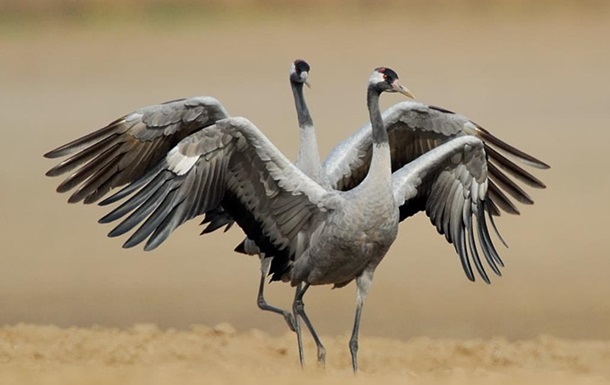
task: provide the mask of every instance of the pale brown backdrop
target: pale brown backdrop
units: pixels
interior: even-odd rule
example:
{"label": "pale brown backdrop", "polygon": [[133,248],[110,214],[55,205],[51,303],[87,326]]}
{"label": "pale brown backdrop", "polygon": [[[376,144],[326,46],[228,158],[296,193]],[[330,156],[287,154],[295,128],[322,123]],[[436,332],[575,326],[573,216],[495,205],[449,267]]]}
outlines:
{"label": "pale brown backdrop", "polygon": [[[44,152],[95,129],[139,107],[186,96],[214,95],[235,115],[243,115],[257,124],[288,156],[294,158],[299,140],[287,69],[296,57],[310,62],[312,88],[305,91],[316,124],[322,156],[367,120],[364,89],[370,70],[381,65],[392,67],[420,100],[462,113],[512,144],[550,163],[552,170],[535,173],[549,188],[532,192],[536,205],[522,208],[521,217],[503,216],[497,222],[511,249],[499,248],[507,266],[491,285],[466,280],[455,252],[421,214],[401,225],[399,237],[376,273],[374,285],[365,307],[362,335],[404,339],[419,336],[433,337],[529,339],[545,333],[564,338],[610,339],[610,238],[608,234],[610,180],[607,161],[610,97],[610,20],[607,7],[595,2],[584,5],[545,3],[530,9],[527,3],[435,3],[428,7],[417,1],[413,7],[382,2],[374,6],[348,7],[337,1],[333,6],[311,3],[300,14],[298,2],[268,8],[256,3],[244,13],[238,1],[207,14],[202,7],[147,11],[142,1],[130,8],[93,6],[94,13],[67,17],[61,12],[6,13],[0,33],[0,128],[0,218],[0,324],[29,323],[87,327],[93,325],[125,327],[144,322],[181,329],[197,324],[231,323],[238,330],[257,328],[276,336],[285,332],[283,320],[258,310],[255,302],[259,260],[231,252],[242,236],[240,229],[200,237],[197,220],[182,226],[155,252],[121,249],[122,240],[104,236],[112,228],[95,223],[106,211],[96,206],[66,205],[67,196],[53,192],[60,180],[43,176],[54,163],[41,157]],[[352,326],[355,292],[352,284],[344,289],[315,288],[305,297],[309,313],[323,335],[346,335]],[[272,284],[268,290],[270,302],[288,306],[293,290],[282,284]],[[399,96],[385,95],[384,107],[400,101]]]}

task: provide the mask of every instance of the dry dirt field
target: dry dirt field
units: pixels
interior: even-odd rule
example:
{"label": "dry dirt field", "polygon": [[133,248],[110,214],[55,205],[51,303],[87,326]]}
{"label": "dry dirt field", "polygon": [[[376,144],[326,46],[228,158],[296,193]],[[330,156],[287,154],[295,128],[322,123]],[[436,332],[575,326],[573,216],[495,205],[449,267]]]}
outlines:
{"label": "dry dirt field", "polygon": [[[610,383],[610,238],[608,234],[610,183],[607,152],[610,100],[610,20],[607,9],[573,11],[548,9],[453,13],[368,12],[351,14],[321,8],[302,17],[295,12],[222,15],[142,20],[138,17],[76,23],[42,20],[25,26],[0,24],[0,131],[0,326],[0,384],[136,384],[321,383],[505,384],[524,383],[587,384]],[[463,113],[512,144],[550,163],[552,170],[534,173],[548,184],[548,189],[532,192],[536,205],[522,208],[520,217],[503,216],[498,223],[511,248],[500,250],[507,266],[491,285],[467,282],[454,251],[421,215],[401,225],[400,236],[379,268],[363,316],[360,377],[350,376],[347,341],[354,313],[354,285],[333,292],[327,287],[313,288],[305,298],[310,314],[328,347],[328,370],[315,369],[313,344],[309,344],[306,371],[298,370],[294,336],[287,334],[282,320],[257,310],[255,299],[259,261],[231,252],[243,235],[237,229],[200,238],[196,221],[179,228],[163,246],[151,253],[121,249],[122,240],[105,238],[110,228],[95,223],[106,211],[96,206],[66,205],[66,197],[53,192],[60,180],[43,177],[53,162],[41,158],[44,152],[95,129],[138,107],[186,96],[215,95],[232,114],[250,117],[289,157],[295,157],[298,135],[287,73],[291,61],[299,57],[310,61],[312,88],[306,91],[323,155],[367,120],[363,87],[372,68],[382,65],[392,66],[420,100]],[[293,291],[279,283],[269,287],[269,301],[287,307]],[[385,95],[384,107],[400,101],[396,95]]]}
{"label": "dry dirt field", "polygon": [[324,338],[329,352],[326,369],[322,370],[315,365],[315,347],[312,342],[305,346],[309,353],[304,371],[298,369],[294,334],[272,337],[258,330],[237,333],[229,324],[220,324],[214,327],[194,326],[185,330],[161,330],[152,324],[140,324],[126,330],[99,327],[61,329],[54,326],[15,325],[0,329],[0,384],[177,384],[282,384],[286,383],[353,384],[516,384],[608,384],[610,376],[610,343],[591,340],[569,340],[546,336],[533,339],[512,341],[499,337],[488,339],[437,339],[422,337],[407,340],[373,337],[367,337],[361,342],[360,374],[354,379],[346,346],[347,336]]}

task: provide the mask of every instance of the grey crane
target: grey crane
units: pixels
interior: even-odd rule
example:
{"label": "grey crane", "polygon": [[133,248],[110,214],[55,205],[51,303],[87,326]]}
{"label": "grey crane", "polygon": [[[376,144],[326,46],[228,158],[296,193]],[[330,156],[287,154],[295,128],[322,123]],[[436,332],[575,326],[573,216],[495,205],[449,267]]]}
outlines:
{"label": "grey crane", "polygon": [[[483,141],[489,176],[488,186],[489,190],[484,210],[496,234],[502,243],[506,245],[495,224],[494,218],[503,212],[516,215],[521,214],[512,199],[531,206],[534,200],[512,178],[533,188],[546,188],[544,183],[503,155],[503,152],[529,166],[540,169],[549,169],[547,164],[499,139],[479,125],[465,117],[443,108],[412,101],[403,101],[391,107],[383,113],[383,121],[389,136],[393,173],[433,148],[459,137],[467,135],[474,136]],[[352,189],[362,181],[370,166],[372,151],[371,127],[368,123],[334,148],[323,163],[317,181],[330,188],[344,191]],[[438,210],[442,210],[441,202],[431,199],[432,190],[440,181],[430,177],[419,190],[417,196],[404,203],[400,208],[401,221],[423,210],[427,213],[440,234],[444,234],[448,242],[453,243],[461,261],[465,274],[469,280],[474,281],[471,260],[483,280],[489,284],[490,280],[476,250],[472,249],[470,256],[464,246],[465,240],[454,240],[448,230],[448,225],[440,220]],[[307,138],[302,135],[300,156],[304,159],[319,160],[315,138]],[[499,268],[505,265],[489,241],[490,255],[488,263],[495,275],[501,276]],[[205,221],[222,220],[223,225],[234,223],[229,215],[222,210],[205,215]],[[259,251],[252,241],[249,252],[241,243],[235,251],[254,255]],[[326,350],[317,339],[318,361],[323,364]],[[303,111],[309,114],[304,98],[295,95],[295,102],[304,106]],[[300,361],[303,366],[303,349],[300,333],[298,339]],[[271,271],[283,270],[283,267],[274,267]],[[309,149],[310,154],[303,154],[302,149]],[[265,282],[261,276],[261,286]],[[266,258],[268,264],[272,258]],[[307,146],[302,146],[309,139]],[[475,244],[469,239],[470,245]],[[317,166],[309,169],[316,170]]]}
{"label": "grey crane", "polygon": [[[343,209],[342,201],[365,188],[358,186],[364,176],[370,181],[379,165],[378,146],[370,144],[379,140],[379,134],[371,136],[371,127],[364,127],[334,150],[324,164],[324,174],[332,176],[332,187],[352,190],[342,193],[323,188],[292,167],[251,123],[242,118],[230,118],[215,122],[227,114],[214,98],[192,98],[144,108],[115,121],[105,128],[48,153],[48,158],[75,154],[49,171],[48,175],[58,175],[77,168],[57,189],[62,192],[79,185],[69,201],[94,202],[113,187],[133,182],[102,203],[109,204],[136,193],[101,221],[110,221],[132,212],[110,235],[119,235],[145,221],[124,245],[130,247],[148,238],[146,249],[156,248],[179,224],[192,217],[223,207],[261,248],[278,262],[272,269],[275,278],[300,281],[292,272],[303,254],[312,259],[332,236],[332,219],[351,212]],[[417,103],[404,103],[393,107],[383,115],[391,144],[391,168],[398,170],[392,176],[393,195],[399,197],[400,219],[424,209],[439,230],[456,248],[468,277],[474,279],[468,259],[472,259],[484,280],[488,281],[480,260],[473,234],[477,231],[480,246],[490,267],[499,274],[497,265],[503,265],[490,240],[485,217],[499,214],[498,206],[508,212],[517,210],[502,192],[502,188],[519,200],[527,202],[532,200],[490,161],[494,161],[513,176],[535,187],[544,187],[542,183],[491,148],[489,143],[529,164],[541,168],[548,166],[501,141],[465,118],[442,109]],[[302,290],[294,308],[305,319],[302,296],[310,285],[325,282],[312,279]],[[356,369],[357,322],[349,345]],[[371,116],[379,118],[378,106],[372,105]],[[375,76],[389,76],[392,72],[380,69]],[[490,177],[498,179],[498,188],[487,178],[487,165]],[[359,295],[366,279],[357,278]],[[142,159],[135,167],[129,168],[131,159]],[[168,152],[169,143],[180,142]],[[486,200],[487,185],[491,193]],[[155,166],[155,157],[162,162]]]}
{"label": "grey crane", "polygon": [[[300,146],[295,165],[314,181],[326,187],[330,186],[328,180],[321,172],[321,164],[314,124],[303,94],[304,85],[310,86],[308,82],[310,67],[306,61],[298,59],[292,63],[290,71],[290,82],[296,109],[300,135]],[[264,297],[264,290],[266,282],[266,278],[269,273],[273,256],[267,256],[261,252],[254,241],[247,238],[235,248],[237,252],[250,255],[258,255],[261,261],[261,276],[257,296],[257,304],[260,309],[273,312],[283,316],[291,330],[297,333],[299,360],[302,368],[304,363],[302,336],[298,318],[294,318],[290,312],[268,304]],[[202,233],[210,233],[223,226],[228,229],[234,222],[221,206],[207,213],[202,223],[208,224]],[[296,286],[296,294],[300,289],[300,285]],[[325,353],[318,352],[319,357]]]}
{"label": "grey crane", "polygon": [[[111,189],[142,177],[143,172],[162,158],[170,147],[186,136],[229,115],[215,98],[204,97],[166,103],[158,106],[144,108],[112,123],[97,132],[63,146],[46,154],[45,157],[54,158],[74,153],[84,147],[85,149],[50,170],[46,175],[54,176],[69,172],[76,168],[80,168],[66,179],[58,188],[57,192],[65,192],[80,184],[79,189],[70,197],[69,202],[74,203],[84,199],[86,204],[96,201]],[[303,96],[303,84],[308,85],[310,66],[306,61],[298,59],[292,63],[289,75],[296,108],[301,137],[299,153],[295,164],[317,182],[320,174],[320,160],[313,123]],[[269,270],[271,258],[265,258],[253,242],[244,242],[235,249],[250,254],[261,254],[261,278],[256,302],[261,309],[283,315],[291,330],[296,331],[295,320],[290,312],[268,305],[264,297],[265,278]],[[221,208],[208,214],[203,222],[208,224],[203,233],[211,232],[221,227],[230,228],[233,222]],[[184,106],[190,111],[191,116],[178,116],[173,109],[176,105]],[[299,332],[299,346],[301,337]]]}
{"label": "grey crane", "polygon": [[[192,119],[187,116],[181,117],[173,114],[172,108],[183,101],[170,102],[158,106],[145,108],[116,121],[99,131],[47,153],[45,157],[54,158],[73,153],[85,146],[84,150],[55,167],[46,174],[50,176],[60,175],[76,168],[82,167],[57,188],[57,192],[65,192],[80,184],[80,188],[70,197],[69,202],[74,203],[84,199],[86,204],[94,202],[113,188],[142,177],[142,172],[160,160],[169,148],[187,135],[229,115],[215,98],[203,97],[184,101],[184,106],[192,111]],[[314,180],[319,181],[321,165],[313,122],[303,96],[303,84],[309,85],[308,80],[310,66],[305,60],[297,59],[291,65],[289,77],[294,98],[301,138],[299,152],[295,164]],[[265,258],[253,242],[246,240],[235,249],[248,254],[261,254],[261,278],[257,299],[258,308],[283,315],[291,330],[295,331],[295,322],[291,313],[273,306],[268,305],[264,297],[265,278],[269,271],[271,257]],[[203,233],[211,232],[224,226],[227,231],[233,222],[220,206],[218,210],[209,212],[203,222],[208,224]],[[104,137],[89,148],[87,144]],[[179,126],[177,119],[184,125]],[[86,163],[95,158],[94,162]]]}
{"label": "grey crane", "polygon": [[[295,104],[300,135],[300,145],[295,165],[315,182],[321,183],[321,164],[315,130],[303,93],[303,86],[304,84],[309,86],[308,79],[310,68],[309,64],[303,60],[297,58],[292,65],[290,71],[290,82]],[[264,298],[264,290],[266,278],[269,273],[272,257],[266,256],[259,249],[254,241],[247,239],[235,249],[236,251],[251,254],[259,254],[261,259],[261,275],[257,300],[258,305],[262,310],[271,311],[283,315],[291,330],[298,332],[298,344],[302,347],[302,339],[298,325],[298,320],[294,319],[290,312],[268,305]],[[299,349],[301,366],[303,366],[302,348]]]}
{"label": "grey crane", "polygon": [[[290,70],[290,82],[295,104],[300,135],[300,146],[295,165],[314,181],[323,184],[324,182],[321,177],[321,164],[315,130],[303,93],[304,84],[309,86],[308,80],[310,69],[310,65],[302,59],[297,59],[292,64]],[[251,239],[246,238],[235,250],[244,254],[259,255],[261,262],[261,275],[257,297],[257,304],[261,310],[274,312],[283,316],[291,330],[297,332],[297,321],[290,312],[268,305],[264,297],[264,290],[267,276],[271,265],[272,256],[265,256]],[[202,223],[211,223],[203,231],[203,233],[211,232],[220,226],[232,224],[231,217],[227,215],[221,206],[219,210],[213,211],[207,215]],[[301,366],[303,363],[301,335],[299,331],[298,339]]]}

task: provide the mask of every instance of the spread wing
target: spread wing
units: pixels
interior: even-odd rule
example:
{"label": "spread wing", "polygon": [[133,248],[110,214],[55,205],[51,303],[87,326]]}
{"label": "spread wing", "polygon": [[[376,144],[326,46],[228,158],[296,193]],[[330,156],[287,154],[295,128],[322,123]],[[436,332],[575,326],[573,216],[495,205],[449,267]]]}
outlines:
{"label": "spread wing", "polygon": [[[502,141],[480,126],[465,117],[447,110],[412,101],[407,101],[395,105],[384,112],[383,119],[388,132],[392,155],[392,169],[395,171],[432,149],[457,137],[468,135],[482,139],[488,162],[489,179],[488,204],[493,215],[500,215],[500,210],[513,214],[520,214],[513,200],[526,204],[532,204],[533,200],[517,183],[517,181],[534,188],[545,188],[544,184],[539,180],[507,157],[503,153],[531,167],[542,169],[550,168],[547,164]],[[323,164],[323,170],[328,177],[332,186],[340,190],[349,190],[361,182],[366,174],[370,165],[372,141],[370,123],[335,147]],[[411,205],[411,213],[403,210],[404,218],[424,209],[421,205]]]}
{"label": "spread wing", "polygon": [[400,169],[393,173],[394,196],[401,209],[401,218],[404,218],[404,212],[411,205],[421,206],[440,234],[444,234],[448,242],[453,244],[468,278],[474,281],[474,276],[471,264],[473,262],[479,274],[486,283],[490,282],[480,257],[481,252],[493,272],[500,276],[499,266],[504,266],[492,242],[486,220],[490,215],[488,202],[489,170],[483,142],[474,136],[465,135],[454,139],[436,147]]}
{"label": "spread wing", "polygon": [[142,108],[125,116],[90,134],[75,140],[45,154],[47,158],[69,157],[48,171],[46,175],[55,176],[71,173],[57,188],[57,192],[66,192],[76,187],[68,201],[74,203],[83,200],[85,204],[97,201],[113,188],[124,185],[138,179],[153,167],[183,138],[228,116],[227,112],[214,97],[195,97]]}
{"label": "spread wing", "polygon": [[[534,201],[518,183],[535,188],[545,188],[545,184],[514,162],[510,157],[528,166],[540,169],[548,169],[548,165],[499,139],[482,127],[463,116],[442,108],[411,101],[407,101],[394,105],[383,113],[383,120],[389,135],[392,155],[392,170],[397,171],[427,152],[458,137],[471,136],[482,140],[486,156],[488,172],[486,210],[494,216],[500,215],[501,210],[511,214],[520,214],[514,200],[530,205]],[[332,187],[339,190],[350,190],[361,182],[367,174],[372,154],[371,128],[369,123],[334,148],[323,164],[323,174],[328,177]],[[207,225],[203,233],[215,230],[220,227],[230,227],[232,220],[220,207],[219,210],[207,213],[203,223]],[[426,209],[426,196],[412,198],[401,207],[401,220]],[[490,220],[495,232],[499,235],[491,216]]]}
{"label": "spread wing", "polygon": [[100,203],[104,205],[123,200],[124,202],[99,221],[105,223],[122,219],[121,223],[110,232],[109,236],[117,236],[137,228],[125,243],[123,247],[132,247],[146,240],[145,250],[149,250],[158,246],[180,225],[191,218],[223,208],[230,216],[260,248],[263,252],[273,255],[285,264],[299,250],[306,248],[310,238],[297,235],[320,223],[327,210],[331,209],[333,193],[329,193],[295,167],[252,123],[243,118],[226,118],[185,138],[176,145],[159,164],[140,179],[124,188]]}

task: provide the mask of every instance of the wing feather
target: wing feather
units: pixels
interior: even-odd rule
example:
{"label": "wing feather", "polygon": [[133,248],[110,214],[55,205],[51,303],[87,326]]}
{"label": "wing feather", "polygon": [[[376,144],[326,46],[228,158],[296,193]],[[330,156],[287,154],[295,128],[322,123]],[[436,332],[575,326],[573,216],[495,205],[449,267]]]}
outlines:
{"label": "wing feather", "polygon": [[[443,108],[412,101],[408,101],[394,105],[384,112],[383,118],[390,141],[392,157],[392,171],[398,170],[432,149],[461,136],[474,136],[483,141],[488,162],[490,179],[496,183],[488,198],[494,215],[498,215],[500,210],[515,214],[519,211],[506,194],[525,204],[532,204],[533,200],[516,182],[520,182],[535,188],[545,188],[544,183],[503,155],[499,150],[529,166],[541,169],[550,168],[547,164],[501,140],[482,127],[463,116]],[[335,147],[323,164],[323,169],[333,187],[342,190],[348,190],[356,186],[364,179],[370,164],[371,145],[370,124],[367,124],[347,139]],[[425,208],[421,202],[417,207],[413,205],[409,208],[401,208],[401,220]]]}
{"label": "wing feather", "polygon": [[104,167],[113,160],[113,157],[118,150],[118,143],[113,146],[108,148],[78,170],[65,179],[57,188],[57,192],[63,193],[72,189],[92,176],[92,173]]}
{"label": "wing feather", "polygon": [[493,163],[488,163],[488,168],[490,175],[490,179],[494,181],[499,187],[522,204],[532,205],[534,203],[531,197],[521,188],[512,180],[499,170],[497,168]]}
{"label": "wing feather", "polygon": [[213,232],[222,227],[226,229],[234,223],[232,219],[220,205],[218,209],[212,210],[206,213],[200,225],[206,225],[200,234],[202,235]]}
{"label": "wing feather", "polygon": [[[544,183],[506,157],[499,150],[526,165],[541,169],[549,168],[547,164],[519,150],[494,136],[485,129],[464,117],[447,110],[414,102],[405,102],[393,106],[384,113],[384,123],[390,139],[392,159],[392,169],[395,173],[443,145],[463,137],[476,137],[482,141],[486,166],[487,183],[468,183],[469,173],[456,170],[449,172],[437,172],[434,177],[428,177],[423,180],[414,196],[400,205],[401,220],[420,211],[425,211],[440,234],[453,244],[460,258],[464,270],[469,279],[474,279],[470,262],[472,260],[480,276],[488,283],[489,279],[481,262],[481,253],[495,274],[500,275],[499,266],[504,266],[491,240],[487,225],[489,221],[501,243],[506,244],[495,224],[493,216],[499,216],[502,211],[511,214],[520,214],[512,199],[524,204],[533,204],[533,199],[518,183],[535,188],[545,188]],[[337,188],[347,190],[359,184],[368,171],[371,149],[370,127],[366,125],[333,150],[323,165],[331,184]],[[456,225],[460,207],[463,209],[465,231],[456,233]],[[479,204],[469,207],[456,201],[458,191],[463,191],[463,198]]]}
{"label": "wing feather", "polygon": [[[90,146],[87,151],[83,151],[79,152],[58,164],[58,165],[47,171],[46,176],[58,176],[68,172],[87,163],[88,161],[97,156],[102,152],[108,149],[108,148],[114,141],[114,136],[108,136]],[[49,154],[45,154],[46,157]]]}
{"label": "wing feather", "polygon": [[502,209],[506,212],[510,214],[519,215],[520,213],[518,209],[514,204],[498,186],[494,182],[490,180],[488,184],[488,188],[489,198]]}
{"label": "wing feather", "polygon": [[529,166],[541,169],[548,169],[551,167],[549,165],[526,153],[520,150],[496,137],[488,131],[476,123],[470,122],[475,125],[477,129],[478,135],[484,142],[488,142],[492,145],[497,147],[505,151],[513,156],[517,158],[524,163],[528,164]]}
{"label": "wing feather", "polygon": [[142,108],[112,122],[107,126],[73,141],[45,154],[46,158],[70,157],[49,170],[45,175],[58,176],[73,171],[57,188],[57,192],[66,192],[78,187],[69,199],[70,204],[81,201],[91,203],[99,200],[114,188],[128,184],[140,178],[164,158],[168,151],[184,138],[228,116],[227,112],[216,99],[209,97],[188,98]]}
{"label": "wing feather", "polygon": [[120,118],[112,122],[106,126],[82,137],[68,143],[46,153],[44,157],[52,159],[69,155],[79,151],[86,147],[94,146],[94,144],[102,142],[106,139],[111,139],[116,135],[123,133],[126,128],[122,123],[124,123],[124,118]]}
{"label": "wing feather", "polygon": [[471,280],[475,280],[472,264],[480,277],[486,282],[490,282],[482,257],[495,274],[500,275],[499,266],[504,266],[490,237],[486,222],[485,211],[491,217],[488,192],[493,191],[484,144],[479,138],[466,135],[451,140],[427,152],[394,173],[393,178],[394,196],[398,205],[409,206],[413,200],[418,205],[423,205],[426,213],[439,232],[445,236],[448,242],[453,244],[465,274]]}
{"label": "wing feather", "polygon": [[186,137],[171,150],[156,169],[134,182],[135,188],[129,185],[101,203],[127,200],[100,220],[107,223],[129,215],[108,234],[114,237],[136,229],[123,246],[129,248],[146,241],[145,250],[151,250],[158,246],[180,225],[190,219],[203,214],[227,214],[243,228],[249,238],[253,239],[262,251],[285,259],[277,265],[285,265],[298,246],[298,233],[305,230],[328,208],[326,198],[329,193],[306,176],[287,160],[253,124],[242,118],[227,118]]}
{"label": "wing feather", "polygon": [[501,154],[491,146],[487,146],[486,151],[492,162],[497,163],[501,168],[505,170],[518,179],[529,186],[535,188],[546,188],[545,184],[537,178],[532,175],[517,165]]}

